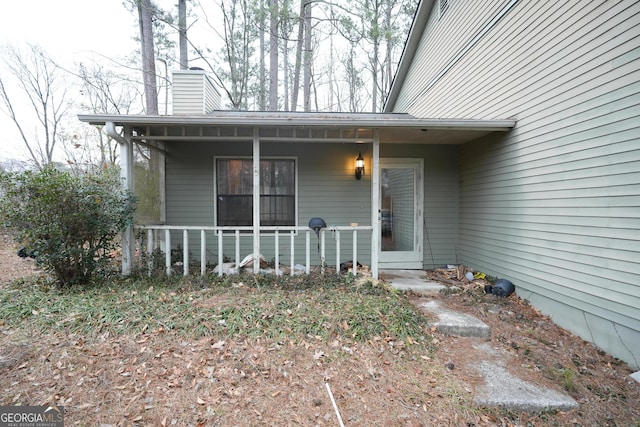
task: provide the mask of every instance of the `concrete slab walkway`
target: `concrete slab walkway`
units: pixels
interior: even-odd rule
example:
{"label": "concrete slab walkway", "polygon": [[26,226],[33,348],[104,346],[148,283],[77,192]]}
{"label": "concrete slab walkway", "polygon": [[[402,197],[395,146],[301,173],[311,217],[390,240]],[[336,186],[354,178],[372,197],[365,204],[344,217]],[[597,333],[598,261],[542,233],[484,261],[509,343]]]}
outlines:
{"label": "concrete slab walkway", "polygon": [[[437,318],[429,324],[442,334],[469,337],[473,341],[468,350],[476,355],[469,360],[474,360],[473,366],[467,366],[479,373],[484,380],[475,387],[473,401],[476,405],[486,407],[500,407],[514,411],[537,412],[548,410],[568,410],[578,407],[578,403],[566,394],[517,377],[508,370],[512,356],[489,345],[487,340],[491,333],[490,327],[473,316],[449,309],[436,300],[423,300],[417,303],[417,308],[431,317]],[[433,296],[446,286],[427,280],[425,271],[403,270],[388,270],[380,273],[381,278],[388,281],[393,288],[404,291],[409,290],[420,294]]]}
{"label": "concrete slab walkway", "polygon": [[432,295],[436,294],[447,286],[440,283],[433,281],[427,279],[425,270],[380,270],[379,275],[380,279],[390,282],[395,289],[406,291],[412,291],[419,294],[426,295]]}
{"label": "concrete slab walkway", "polygon": [[484,377],[484,383],[476,388],[473,401],[477,406],[492,407],[498,406],[513,410],[528,412],[540,412],[551,409],[556,410],[568,410],[577,408],[578,404],[574,399],[565,394],[519,378],[510,373],[507,367],[512,357],[485,343],[473,345],[475,350],[484,356],[474,368]]}
{"label": "concrete slab walkway", "polygon": [[467,314],[453,311],[443,307],[437,300],[431,300],[419,304],[418,308],[432,314],[437,316],[438,320],[430,323],[430,325],[435,327],[436,331],[448,335],[453,335],[471,337],[485,338],[490,336],[490,329],[488,325],[475,317]]}

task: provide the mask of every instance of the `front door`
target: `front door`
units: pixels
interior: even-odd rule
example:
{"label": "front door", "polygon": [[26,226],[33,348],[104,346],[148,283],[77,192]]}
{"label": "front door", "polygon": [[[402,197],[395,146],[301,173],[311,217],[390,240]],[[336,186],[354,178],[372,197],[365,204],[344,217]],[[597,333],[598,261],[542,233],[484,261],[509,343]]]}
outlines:
{"label": "front door", "polygon": [[380,163],[380,244],[379,267],[383,269],[423,269],[423,227],[422,223],[423,197],[423,159],[409,159],[381,158]]}

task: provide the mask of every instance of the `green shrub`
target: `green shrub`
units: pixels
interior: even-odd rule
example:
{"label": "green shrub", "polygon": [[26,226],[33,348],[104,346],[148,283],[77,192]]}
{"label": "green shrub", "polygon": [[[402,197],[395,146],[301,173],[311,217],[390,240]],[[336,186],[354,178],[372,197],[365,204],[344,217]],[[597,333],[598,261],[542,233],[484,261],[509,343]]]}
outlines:
{"label": "green shrub", "polygon": [[35,259],[38,265],[53,274],[59,285],[64,286],[88,284],[98,274],[104,274],[116,244],[115,240],[119,232],[132,223],[135,201],[130,193],[123,191],[120,181],[115,170],[104,170],[99,173],[76,176],[51,166],[42,170],[0,174],[0,218],[4,224]]}

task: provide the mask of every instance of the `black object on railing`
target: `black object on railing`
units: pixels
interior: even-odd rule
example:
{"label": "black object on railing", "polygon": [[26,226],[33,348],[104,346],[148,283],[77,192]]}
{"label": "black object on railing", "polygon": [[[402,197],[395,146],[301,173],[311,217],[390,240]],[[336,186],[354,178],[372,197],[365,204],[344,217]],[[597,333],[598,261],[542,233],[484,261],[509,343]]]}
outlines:
{"label": "black object on railing", "polygon": [[[319,233],[322,228],[326,228],[327,227],[326,223],[323,219],[318,217],[313,217],[309,222],[308,227],[313,230],[314,230],[319,240]],[[320,243],[318,239],[318,252],[320,252]]]}

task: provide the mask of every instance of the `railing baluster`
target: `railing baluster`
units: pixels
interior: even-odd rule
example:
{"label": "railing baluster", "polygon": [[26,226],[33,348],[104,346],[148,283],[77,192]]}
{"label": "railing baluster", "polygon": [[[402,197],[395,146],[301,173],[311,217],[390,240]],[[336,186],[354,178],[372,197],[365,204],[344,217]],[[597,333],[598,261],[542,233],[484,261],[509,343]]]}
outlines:
{"label": "railing baluster", "polygon": [[147,233],[147,246],[146,250],[147,256],[147,270],[148,276],[151,276],[153,267],[153,258],[152,260],[153,254],[153,230],[148,228]]}
{"label": "railing baluster", "polygon": [[169,277],[171,274],[171,241],[170,230],[166,228],[165,233],[165,261],[166,273]]}
{"label": "railing baluster", "polygon": [[275,252],[275,266],[276,276],[279,276],[280,273],[279,268],[279,231],[275,230],[274,238]]}
{"label": "railing baluster", "polygon": [[321,258],[321,274],[324,274],[325,270],[325,232],[323,228],[320,233],[320,243],[321,249],[320,247],[321,254],[320,252]]}
{"label": "railing baluster", "polygon": [[183,274],[184,276],[188,276],[189,272],[189,241],[188,230],[186,229],[184,230],[183,231]]}
{"label": "railing baluster", "polygon": [[306,229],[306,259],[305,270],[305,274],[310,274],[310,231]]}
{"label": "railing baluster", "polygon": [[219,229],[218,234],[218,276],[222,276],[223,272],[223,231]]}
{"label": "railing baluster", "polygon": [[294,274],[294,269],[295,265],[294,260],[294,249],[295,231],[291,230],[293,231],[290,231],[290,275],[293,276]]}
{"label": "railing baluster", "polygon": [[336,246],[336,274],[340,274],[340,230],[335,230]]}
{"label": "railing baluster", "polygon": [[353,230],[353,258],[352,262],[353,266],[353,275],[357,277],[357,230]]}
{"label": "railing baluster", "polygon": [[201,264],[201,276],[204,276],[206,272],[206,232],[203,228],[201,231],[201,246],[200,250]]}
{"label": "railing baluster", "polygon": [[235,266],[238,274],[240,273],[239,266],[240,260],[241,262],[240,255],[240,230],[235,230]]}
{"label": "railing baluster", "polygon": [[133,261],[137,263],[141,261],[142,257],[143,247],[143,236],[141,232],[136,240],[135,238],[134,241],[134,259]]}

